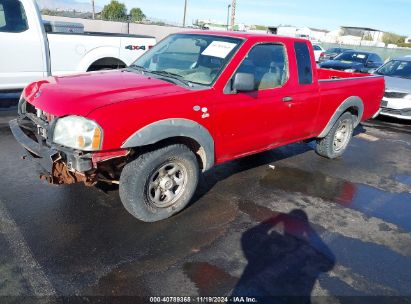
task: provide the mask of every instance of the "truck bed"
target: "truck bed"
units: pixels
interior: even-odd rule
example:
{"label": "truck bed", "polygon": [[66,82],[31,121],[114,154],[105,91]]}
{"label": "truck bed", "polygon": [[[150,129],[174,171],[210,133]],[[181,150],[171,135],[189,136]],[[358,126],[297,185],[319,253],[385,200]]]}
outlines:
{"label": "truck bed", "polygon": [[380,103],[375,100],[382,101],[385,86],[384,77],[377,75],[358,73],[353,73],[341,71],[325,69],[317,69],[320,97],[320,103],[321,115],[318,115],[318,122],[316,125],[320,128],[316,131],[320,133],[322,129],[326,126],[330,118],[343,101],[350,97],[355,96],[359,97],[362,101],[364,106],[364,112],[359,121],[364,121],[370,118],[378,112],[380,105]]}
{"label": "truck bed", "polygon": [[350,78],[357,78],[368,77],[373,76],[373,75],[361,73],[356,73],[341,71],[329,69],[323,69],[319,68],[318,70],[317,68],[318,74],[318,79],[319,81],[330,80],[334,80]]}

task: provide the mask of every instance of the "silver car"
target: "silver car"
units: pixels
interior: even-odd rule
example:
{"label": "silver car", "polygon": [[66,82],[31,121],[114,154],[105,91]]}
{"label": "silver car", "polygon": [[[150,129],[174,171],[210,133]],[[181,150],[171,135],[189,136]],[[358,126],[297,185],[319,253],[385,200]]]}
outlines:
{"label": "silver car", "polygon": [[386,89],[381,105],[381,110],[380,115],[390,116],[397,118],[411,120],[411,56],[406,56],[400,58],[394,59],[388,62],[378,69],[375,73],[381,75],[385,75]]}

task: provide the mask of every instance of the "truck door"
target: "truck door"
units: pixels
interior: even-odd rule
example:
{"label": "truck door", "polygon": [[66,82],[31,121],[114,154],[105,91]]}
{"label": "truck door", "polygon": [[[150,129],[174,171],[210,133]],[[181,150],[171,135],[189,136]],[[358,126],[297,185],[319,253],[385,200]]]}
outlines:
{"label": "truck door", "polygon": [[286,50],[284,44],[268,43],[255,45],[234,74],[232,80],[237,73],[253,74],[255,81],[255,91],[249,92],[232,92],[231,88],[215,102],[216,120],[216,151],[217,161],[234,158],[276,146],[287,141],[291,135],[292,123],[289,116],[290,108],[283,100],[288,90],[288,76],[289,72]]}
{"label": "truck door", "polygon": [[309,138],[313,135],[315,125],[318,113],[320,103],[318,82],[315,76],[313,64],[315,62],[314,57],[310,52],[309,44],[305,42],[294,42],[294,48],[296,61],[298,76],[293,80],[296,81],[295,88],[289,96],[288,101],[290,109],[290,118],[293,122],[293,127],[291,135],[291,140],[296,141]]}
{"label": "truck door", "polygon": [[29,82],[40,79],[45,76],[46,67],[45,63],[44,44],[42,33],[39,28],[39,14],[34,18],[27,18],[27,16],[32,16],[38,13],[37,8],[33,3],[33,8],[26,11],[23,3],[18,0],[0,0],[0,39],[1,43],[0,52],[0,90],[11,89],[21,89]]}

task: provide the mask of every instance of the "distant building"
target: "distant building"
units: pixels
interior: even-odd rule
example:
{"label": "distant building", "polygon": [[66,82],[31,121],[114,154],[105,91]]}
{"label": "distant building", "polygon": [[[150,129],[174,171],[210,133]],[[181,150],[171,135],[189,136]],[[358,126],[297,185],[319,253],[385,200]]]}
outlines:
{"label": "distant building", "polygon": [[409,37],[405,39],[405,43],[411,43],[411,37]]}
{"label": "distant building", "polygon": [[298,37],[303,38],[314,41],[322,41],[326,38],[325,37],[328,32],[327,30],[318,29],[306,27],[302,28],[298,28],[293,26],[271,26],[269,27],[268,28],[268,32],[276,35],[294,37]]}
{"label": "distant building", "polygon": [[275,35],[286,36],[292,37],[296,37],[297,29],[298,31],[297,27],[291,26],[269,26],[268,28],[268,32]]}
{"label": "distant building", "polygon": [[341,26],[342,36],[353,36],[360,37],[360,41],[364,40],[378,42],[382,42],[384,33],[383,31],[376,29],[364,27],[361,27]]}
{"label": "distant building", "polygon": [[329,31],[321,29],[312,28],[306,27],[305,27],[297,30],[296,35],[298,37],[305,38],[314,41],[324,41],[326,36],[326,35]]}

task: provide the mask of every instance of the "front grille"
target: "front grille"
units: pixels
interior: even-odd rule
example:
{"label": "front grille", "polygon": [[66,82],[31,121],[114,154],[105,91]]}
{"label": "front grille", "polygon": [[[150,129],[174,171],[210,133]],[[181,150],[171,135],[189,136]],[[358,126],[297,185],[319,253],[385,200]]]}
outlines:
{"label": "front grille", "polygon": [[29,120],[32,125],[36,130],[35,134],[39,135],[47,141],[50,126],[56,118],[55,116],[45,112],[37,108],[23,99],[20,103],[21,114]]}
{"label": "front grille", "polygon": [[25,106],[25,114],[31,114],[35,115],[42,120],[49,123],[53,122],[56,117],[55,116],[45,112],[35,107],[31,104],[24,100],[24,105],[23,109]]}
{"label": "front grille", "polygon": [[35,107],[31,104],[27,102],[25,102],[26,112],[26,113],[30,113],[36,115],[37,115],[37,111]]}
{"label": "front grille", "polygon": [[403,98],[408,95],[408,93],[394,92],[385,92],[384,96],[388,98]]}

